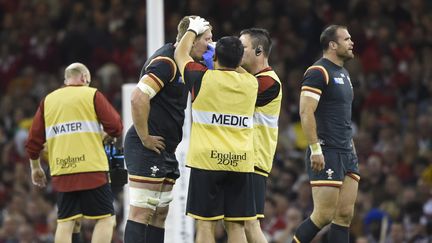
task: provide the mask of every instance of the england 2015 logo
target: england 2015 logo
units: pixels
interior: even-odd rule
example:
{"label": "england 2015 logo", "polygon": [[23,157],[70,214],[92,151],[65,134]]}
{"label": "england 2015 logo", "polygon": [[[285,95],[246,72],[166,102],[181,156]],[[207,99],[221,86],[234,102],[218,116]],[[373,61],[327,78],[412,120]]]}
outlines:
{"label": "england 2015 logo", "polygon": [[241,154],[237,154],[230,152],[225,153],[219,152],[216,150],[211,150],[210,158],[215,159],[219,162],[216,163],[219,165],[227,165],[235,167],[237,167],[240,161],[246,161],[247,157],[246,153]]}

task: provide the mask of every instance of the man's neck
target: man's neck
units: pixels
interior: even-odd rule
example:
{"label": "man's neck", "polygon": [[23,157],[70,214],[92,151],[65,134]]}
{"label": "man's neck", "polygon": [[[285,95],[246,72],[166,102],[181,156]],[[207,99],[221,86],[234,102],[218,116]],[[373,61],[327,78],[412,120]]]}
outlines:
{"label": "man's neck", "polygon": [[328,52],[323,54],[323,58],[327,59],[333,63],[339,66],[343,67],[344,63],[344,61],[338,57],[335,53],[328,53]]}
{"label": "man's neck", "polygon": [[265,59],[261,60],[255,63],[255,65],[252,65],[251,70],[249,70],[251,74],[255,74],[254,75],[265,69],[269,67],[268,60],[269,59]]}
{"label": "man's neck", "polygon": [[219,62],[214,62],[214,69],[217,70],[236,70],[235,68],[231,68],[227,67],[224,66],[219,64]]}
{"label": "man's neck", "polygon": [[80,80],[73,79],[69,79],[65,81],[65,85],[68,86],[83,86],[88,85]]}

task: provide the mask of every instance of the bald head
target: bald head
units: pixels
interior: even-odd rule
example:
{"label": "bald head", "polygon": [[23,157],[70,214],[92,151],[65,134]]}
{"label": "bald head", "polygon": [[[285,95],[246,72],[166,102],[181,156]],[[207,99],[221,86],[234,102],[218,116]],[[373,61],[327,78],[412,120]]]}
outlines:
{"label": "bald head", "polygon": [[78,84],[89,85],[91,80],[91,76],[89,70],[84,64],[76,62],[71,64],[67,67],[66,66],[64,77],[65,75],[65,84]]}

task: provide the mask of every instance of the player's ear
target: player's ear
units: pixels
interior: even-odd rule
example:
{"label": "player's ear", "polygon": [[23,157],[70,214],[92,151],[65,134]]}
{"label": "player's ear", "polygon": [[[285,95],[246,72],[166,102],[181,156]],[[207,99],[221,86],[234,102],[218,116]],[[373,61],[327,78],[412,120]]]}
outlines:
{"label": "player's ear", "polygon": [[336,49],[337,47],[337,43],[333,41],[330,41],[329,44],[332,49]]}
{"label": "player's ear", "polygon": [[258,45],[255,50],[255,55],[257,56],[261,55],[263,49],[261,45]]}

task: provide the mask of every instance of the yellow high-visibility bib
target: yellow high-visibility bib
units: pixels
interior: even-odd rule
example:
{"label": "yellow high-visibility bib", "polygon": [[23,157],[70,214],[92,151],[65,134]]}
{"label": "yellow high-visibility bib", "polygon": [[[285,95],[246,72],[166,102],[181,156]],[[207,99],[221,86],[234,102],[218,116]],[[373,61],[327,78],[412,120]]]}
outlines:
{"label": "yellow high-visibility bib", "polygon": [[255,166],[259,168],[259,170],[255,170],[256,173],[267,177],[271,170],[274,156],[277,144],[278,134],[278,122],[282,98],[282,86],[279,78],[274,71],[265,71],[267,72],[260,73],[256,75],[257,77],[262,76],[269,76],[275,80],[280,84],[280,88],[279,95],[269,103],[267,105],[260,107],[256,107],[254,114],[254,140],[255,162]]}
{"label": "yellow high-visibility bib", "polygon": [[45,98],[44,107],[45,132],[47,141],[50,171],[52,176],[89,172],[108,171],[108,164],[107,157],[103,149],[101,127],[96,114],[94,104],[94,98],[96,89],[85,86],[68,86],[59,89],[51,93]]}
{"label": "yellow high-visibility bib", "polygon": [[208,70],[203,77],[201,86],[199,92],[192,105],[192,117],[193,117],[189,151],[187,157],[187,166],[201,169],[223,171],[254,172],[253,133],[253,116],[254,108],[257,96],[258,83],[255,77],[248,73],[239,73],[234,71]]}

